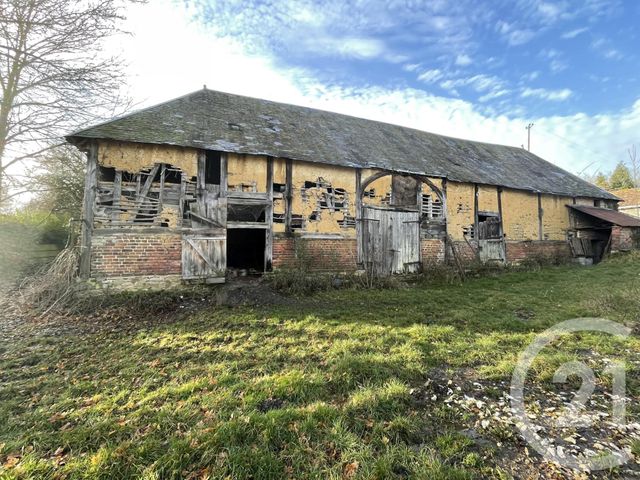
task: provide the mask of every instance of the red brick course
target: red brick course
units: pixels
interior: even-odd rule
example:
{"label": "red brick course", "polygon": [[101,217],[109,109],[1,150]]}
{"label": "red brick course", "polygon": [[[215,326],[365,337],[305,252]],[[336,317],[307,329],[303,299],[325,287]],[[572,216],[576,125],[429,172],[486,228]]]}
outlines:
{"label": "red brick course", "polygon": [[91,277],[109,277],[143,275],[165,275],[181,273],[181,234],[152,233],[107,233],[93,236],[91,254]]}
{"label": "red brick course", "polygon": [[545,241],[532,241],[506,242],[506,254],[508,263],[517,263],[527,258],[536,257],[545,257],[549,258],[560,257],[571,257],[571,251],[567,241],[557,241],[547,240]]}
{"label": "red brick course", "polygon": [[421,256],[423,265],[426,264],[439,263],[444,262],[445,258],[445,244],[443,240],[431,239],[421,239]]}
{"label": "red brick course", "polygon": [[273,238],[273,267],[278,268],[296,265],[297,254],[301,261],[309,262],[313,270],[326,271],[352,271],[356,269],[357,246],[356,239],[346,238]]}

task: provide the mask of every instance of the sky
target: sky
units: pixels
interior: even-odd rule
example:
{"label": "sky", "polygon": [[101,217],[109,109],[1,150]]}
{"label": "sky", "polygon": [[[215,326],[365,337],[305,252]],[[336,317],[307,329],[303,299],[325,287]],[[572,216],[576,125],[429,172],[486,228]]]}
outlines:
{"label": "sky", "polygon": [[125,28],[130,34],[115,38],[106,48],[127,60],[129,93],[140,108],[192,92],[202,87],[338,112],[473,140],[517,146],[527,146],[526,124],[531,123],[531,151],[574,173],[608,172],[627,157],[627,149],[634,143],[640,148],[640,2],[633,0],[544,0],[404,0],[375,1],[307,0],[150,0],[148,4],[128,7]]}

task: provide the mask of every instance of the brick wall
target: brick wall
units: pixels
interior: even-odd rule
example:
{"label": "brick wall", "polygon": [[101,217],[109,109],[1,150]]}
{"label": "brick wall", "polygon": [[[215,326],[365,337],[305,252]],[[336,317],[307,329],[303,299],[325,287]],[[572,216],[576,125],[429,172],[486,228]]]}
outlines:
{"label": "brick wall", "polygon": [[457,256],[463,262],[472,262],[476,260],[477,256],[478,246],[476,242],[472,240],[468,241],[455,241],[453,242]]}
{"label": "brick wall", "polygon": [[443,240],[431,239],[421,239],[421,255],[423,264],[439,263],[444,262],[445,258],[445,244]]}
{"label": "brick wall", "polygon": [[528,241],[516,242],[506,241],[506,254],[508,263],[517,263],[528,257],[569,257],[572,255],[567,241]]}
{"label": "brick wall", "polygon": [[91,277],[106,277],[132,276],[143,275],[168,275],[181,273],[181,235],[174,233],[147,233],[119,232],[115,233],[103,232],[95,232],[92,239],[91,262]]}
{"label": "brick wall", "polygon": [[356,269],[357,248],[356,239],[334,238],[273,238],[273,268],[295,265],[296,259],[296,249],[298,254],[305,257],[305,261],[309,261],[313,270],[340,271],[351,271]]}
{"label": "brick wall", "polygon": [[628,251],[640,247],[640,229],[636,228],[615,226],[612,228],[611,249],[613,251]]}

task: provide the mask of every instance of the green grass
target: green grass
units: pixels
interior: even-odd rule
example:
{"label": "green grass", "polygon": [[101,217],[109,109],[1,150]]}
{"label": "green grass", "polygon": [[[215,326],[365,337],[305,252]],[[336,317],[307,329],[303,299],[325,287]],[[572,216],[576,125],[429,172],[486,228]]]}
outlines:
{"label": "green grass", "polygon": [[[494,450],[480,448],[458,432],[466,428],[465,418],[452,415],[445,408],[425,409],[411,397],[411,389],[424,383],[433,371],[463,372],[469,378],[508,380],[518,353],[541,331],[558,322],[575,317],[602,316],[637,328],[640,312],[640,255],[615,258],[593,268],[565,266],[471,280],[461,285],[420,285],[394,290],[346,290],[326,292],[288,306],[201,309],[181,316],[178,321],[131,329],[99,329],[86,333],[32,334],[0,341],[0,466],[0,476],[8,478],[320,478],[405,478],[428,479],[505,478],[494,459]],[[640,351],[637,336],[623,344],[607,336],[585,334],[544,351],[532,378],[547,381],[557,366],[589,349],[633,359]],[[637,376],[626,379],[632,395],[639,395]]]}

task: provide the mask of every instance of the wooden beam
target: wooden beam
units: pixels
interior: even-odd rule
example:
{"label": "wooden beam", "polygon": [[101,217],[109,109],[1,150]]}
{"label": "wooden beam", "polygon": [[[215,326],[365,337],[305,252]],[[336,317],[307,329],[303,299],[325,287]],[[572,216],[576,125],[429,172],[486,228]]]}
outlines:
{"label": "wooden beam", "polygon": [[122,191],[122,171],[116,169],[113,185],[113,189],[112,202],[113,208],[111,217],[113,221],[118,221],[120,216],[121,195]]}
{"label": "wooden beam", "polygon": [[503,212],[502,203],[502,189],[501,187],[497,187],[497,199],[498,213],[500,221],[499,224],[499,231],[502,238],[504,238]]}
{"label": "wooden beam", "polygon": [[81,278],[86,279],[90,277],[91,263],[91,246],[93,227],[95,198],[96,200],[97,180],[98,147],[96,142],[92,142],[89,147],[87,154],[87,166],[85,174],[85,186],[82,215],[81,230],[80,260],[79,273]]}
{"label": "wooden beam", "polygon": [[544,238],[543,231],[543,216],[542,199],[542,195],[539,191],[537,194],[538,208],[538,219],[539,235],[539,239],[541,242]]}
{"label": "wooden beam", "polygon": [[197,170],[196,189],[201,191],[205,189],[206,155],[206,151],[200,149],[197,154]]}
{"label": "wooden beam", "polygon": [[220,196],[227,196],[228,184],[228,154],[225,152],[221,152],[220,157]]}
{"label": "wooden beam", "polygon": [[187,180],[185,172],[181,172],[181,179],[179,199],[179,219],[178,226],[183,226],[184,220],[185,199],[186,195]]}
{"label": "wooden beam", "polygon": [[285,207],[285,231],[287,236],[291,236],[293,232],[292,231],[292,208],[293,186],[292,182],[293,166],[293,161],[290,159],[286,159],[286,164]]}
{"label": "wooden beam", "polygon": [[478,184],[474,184],[474,239],[478,239],[479,222],[478,213],[479,195],[479,191]]}
{"label": "wooden beam", "polygon": [[355,204],[356,242],[356,259],[357,265],[362,265],[364,261],[363,258],[363,249],[362,226],[362,196],[363,192],[361,187],[362,173],[362,169],[357,168],[355,172],[355,191],[356,195]]}
{"label": "wooden beam", "polygon": [[136,201],[136,206],[139,207],[143,204],[146,197],[147,197],[152,184],[160,168],[160,164],[155,164],[149,173],[145,181],[138,194]]}
{"label": "wooden beam", "polygon": [[273,243],[273,185],[274,159],[268,156],[267,161],[266,184],[267,198],[269,202],[265,210],[265,220],[268,227],[265,233],[264,271],[270,271],[272,267]]}
{"label": "wooden beam", "polygon": [[227,229],[265,229],[265,230],[269,229],[269,225],[267,223],[255,222],[243,222],[239,221],[235,222],[231,221],[227,221]]}
{"label": "wooden beam", "polygon": [[497,200],[499,219],[500,220],[499,225],[499,231],[501,238],[502,242],[503,254],[505,263],[508,261],[507,254],[506,241],[504,233],[503,209],[502,202],[502,196],[503,190],[501,187],[497,187]]}

